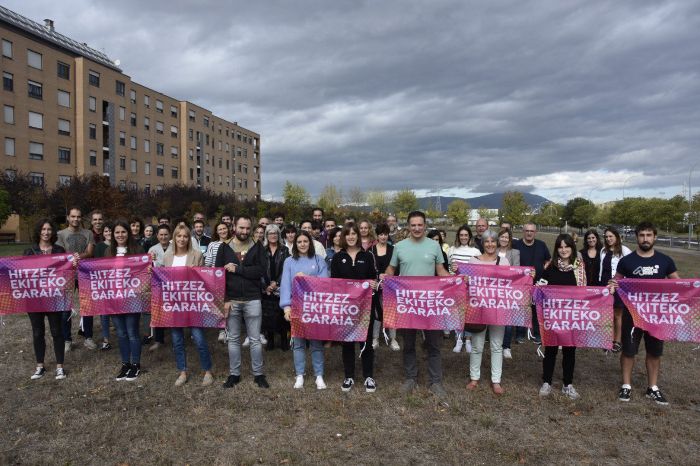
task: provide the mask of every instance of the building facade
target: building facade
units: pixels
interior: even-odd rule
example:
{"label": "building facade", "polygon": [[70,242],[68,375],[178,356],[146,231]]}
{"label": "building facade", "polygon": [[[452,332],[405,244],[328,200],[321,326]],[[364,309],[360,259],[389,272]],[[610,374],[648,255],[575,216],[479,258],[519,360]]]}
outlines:
{"label": "building facade", "polygon": [[52,20],[41,25],[0,6],[0,38],[2,42],[0,65],[3,77],[1,96],[3,116],[0,126],[3,149],[0,168],[10,177],[18,173],[29,174],[34,182],[52,188],[59,184],[70,183],[75,176],[96,174],[109,177],[111,183],[121,189],[142,189],[157,191],[174,184],[193,186],[219,193],[234,194],[239,201],[260,199],[260,135],[233,122],[229,122],[190,102],[176,99],[135,82],[104,54],[56,32]]}

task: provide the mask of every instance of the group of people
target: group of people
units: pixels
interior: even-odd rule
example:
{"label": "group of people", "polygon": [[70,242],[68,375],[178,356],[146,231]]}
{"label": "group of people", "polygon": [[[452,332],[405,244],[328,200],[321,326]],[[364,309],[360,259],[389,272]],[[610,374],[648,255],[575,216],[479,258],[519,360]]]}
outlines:
{"label": "group of people", "polygon": [[[608,227],[601,238],[594,228],[583,234],[585,245],[579,252],[570,234],[560,234],[553,243],[552,254],[544,242],[536,238],[537,230],[533,223],[523,225],[521,239],[514,238],[511,224],[502,223],[497,231],[491,230],[486,219],[477,220],[474,233],[468,224],[458,227],[453,245],[447,245],[444,231],[428,230],[425,215],[419,211],[410,212],[405,228],[400,228],[394,215],[374,227],[369,221],[347,217],[341,225],[316,207],[310,220],[302,220],[297,228],[280,213],[254,222],[249,216],[223,215],[209,232],[203,213],[197,213],[191,221],[172,222],[162,215],[155,226],[146,226],[138,219],[105,222],[101,211],[90,212],[90,229],[83,229],[81,209],[72,207],[67,214],[67,227],[59,232],[48,218],[37,222],[34,245],[25,251],[26,255],[72,252],[75,266],[84,258],[149,253],[153,267],[221,267],[226,271],[225,304],[226,328],[218,338],[228,346],[229,374],[223,386],[230,389],[241,381],[242,347],[249,347],[253,379],[260,388],[270,388],[264,372],[263,346],[290,350],[290,327],[293,277],[301,275],[369,280],[374,290],[370,323],[366,341],[360,346],[362,385],[369,394],[377,390],[374,367],[383,321],[381,281],[387,276],[446,276],[457,273],[459,263],[531,266],[535,285],[608,286],[614,292],[619,278],[678,278],[674,260],[654,249],[657,231],[651,223],[641,223],[636,230],[637,245],[634,251],[623,245],[618,231]],[[496,396],[504,393],[502,382],[503,359],[512,359],[511,343],[529,340],[541,344],[537,314],[532,310],[532,331],[519,327],[465,325],[464,331],[456,332],[453,351],[470,353],[468,390],[479,389],[483,350],[488,340],[491,355],[490,388]],[[631,315],[616,295],[613,352],[621,352],[622,384],[618,396],[620,402],[631,399],[631,372],[641,340],[645,340],[648,387],[645,395],[660,404],[668,404],[657,383],[663,342],[633,326]],[[110,349],[110,318],[117,333],[121,363],[116,380],[134,381],[140,376],[141,347],[147,344],[152,352],[163,346],[166,328],[150,328],[148,314],[144,315],[143,339],[140,313],[102,316],[102,350]],[[417,386],[418,371],[416,342],[420,332],[427,355],[429,390],[442,400],[448,395],[442,383],[442,331],[403,329],[401,345],[394,330],[388,330],[387,341],[393,351],[403,350],[404,381],[400,390],[410,394]],[[64,353],[72,348],[72,313],[30,312],[37,366],[32,379],[44,377],[44,322],[47,317],[54,343],[57,379],[65,378]],[[291,338],[295,374],[294,389],[302,389],[306,372],[307,349],[310,353],[316,389],[328,388],[324,379],[324,351],[332,342]],[[204,386],[213,384],[211,353],[206,338],[206,328],[188,329],[198,353]],[[170,332],[178,375],[174,385],[179,386],[189,381],[184,328],[171,328]],[[355,385],[357,343],[341,343],[344,374],[341,390],[348,393]],[[574,400],[580,397],[573,385],[576,347],[564,347],[562,394]],[[551,395],[558,347],[546,346],[544,352],[540,397]],[[82,317],[80,328],[87,349],[95,349],[92,317]]]}

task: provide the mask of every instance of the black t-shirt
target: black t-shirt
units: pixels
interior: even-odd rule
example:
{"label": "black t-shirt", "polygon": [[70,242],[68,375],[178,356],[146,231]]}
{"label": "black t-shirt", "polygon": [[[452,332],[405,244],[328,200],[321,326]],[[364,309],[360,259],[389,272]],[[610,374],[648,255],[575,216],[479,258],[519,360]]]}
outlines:
{"label": "black t-shirt", "polygon": [[513,242],[513,248],[520,251],[520,266],[534,266],[536,271],[535,280],[536,281],[540,279],[544,270],[544,264],[552,258],[547,247],[543,241],[536,239],[532,245],[525,244],[524,241],[520,240]]}
{"label": "black t-shirt", "polygon": [[671,274],[677,271],[676,266],[672,258],[655,250],[653,256],[646,258],[638,255],[637,251],[635,251],[621,258],[617,266],[617,273],[626,278],[643,279],[662,279],[666,278]]}
{"label": "black t-shirt", "polygon": [[576,286],[577,284],[576,277],[573,269],[567,272],[560,271],[556,266],[551,266],[543,271],[542,278],[546,280],[549,285],[553,285]]}

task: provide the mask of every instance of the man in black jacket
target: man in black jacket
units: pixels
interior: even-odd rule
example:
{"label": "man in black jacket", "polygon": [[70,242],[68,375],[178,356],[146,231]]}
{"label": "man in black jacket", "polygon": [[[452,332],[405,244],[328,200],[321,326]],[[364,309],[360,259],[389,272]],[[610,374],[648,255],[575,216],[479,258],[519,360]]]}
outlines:
{"label": "man in black jacket", "polygon": [[265,251],[261,244],[254,242],[250,236],[252,222],[250,217],[244,215],[237,218],[235,224],[235,238],[227,245],[223,245],[218,249],[215,266],[226,268],[226,295],[225,312],[227,316],[226,330],[229,356],[230,374],[223,387],[230,388],[240,382],[241,366],[241,329],[244,320],[250,344],[252,371],[255,383],[261,388],[270,388],[263,372],[263,352],[260,336],[262,315],[261,302],[261,289],[262,279],[267,268]]}

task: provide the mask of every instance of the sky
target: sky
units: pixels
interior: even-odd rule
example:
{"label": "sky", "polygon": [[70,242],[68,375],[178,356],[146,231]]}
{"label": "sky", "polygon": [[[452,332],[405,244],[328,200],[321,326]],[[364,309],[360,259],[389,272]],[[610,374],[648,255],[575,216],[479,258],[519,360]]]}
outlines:
{"label": "sky", "polygon": [[507,190],[529,191],[560,202],[580,195],[599,203],[631,196],[672,196],[700,189],[700,2],[631,0],[587,1],[352,0],[241,1],[130,0],[3,0],[2,5],[42,24],[44,18],[53,18],[57,31],[106,53],[135,81],[182,100],[189,100],[261,134],[263,198],[280,199],[285,180],[303,185],[314,197],[327,185],[350,189],[393,191],[412,188],[418,195],[471,196]]}

